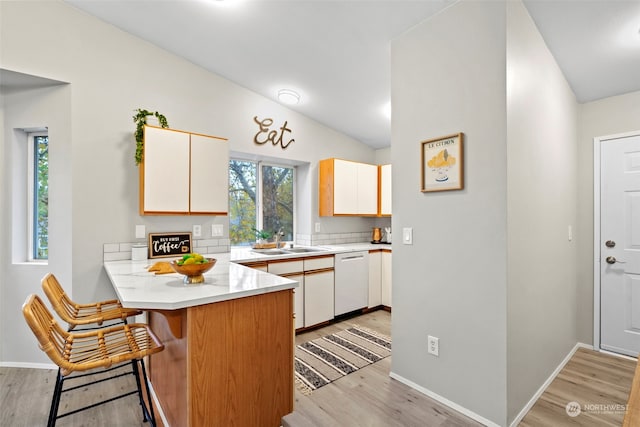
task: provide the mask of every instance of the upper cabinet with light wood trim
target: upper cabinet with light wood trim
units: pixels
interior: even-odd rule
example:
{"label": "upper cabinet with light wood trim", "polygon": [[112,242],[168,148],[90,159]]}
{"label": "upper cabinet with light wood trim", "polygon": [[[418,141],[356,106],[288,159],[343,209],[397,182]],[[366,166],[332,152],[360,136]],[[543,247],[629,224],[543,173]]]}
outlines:
{"label": "upper cabinet with light wood trim", "polygon": [[392,176],[391,172],[392,168],[391,164],[380,165],[379,175],[380,177],[380,193],[379,197],[380,201],[380,216],[391,216],[392,212],[392,199],[391,192],[392,186],[391,184],[392,180]]}
{"label": "upper cabinet with light wood trim", "polygon": [[143,161],[140,166],[140,215],[187,215],[192,214],[215,215],[226,215],[228,211],[228,167],[229,157],[227,139],[196,134],[176,130],[145,126],[144,152]]}
{"label": "upper cabinet with light wood trim", "polygon": [[333,158],[319,161],[319,216],[378,216],[378,166]]}

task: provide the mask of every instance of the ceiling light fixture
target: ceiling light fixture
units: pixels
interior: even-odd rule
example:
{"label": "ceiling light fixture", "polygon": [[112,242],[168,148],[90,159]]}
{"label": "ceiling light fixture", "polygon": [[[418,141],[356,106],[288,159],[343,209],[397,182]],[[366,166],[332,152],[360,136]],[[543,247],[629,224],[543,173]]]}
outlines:
{"label": "ceiling light fixture", "polygon": [[285,104],[290,105],[297,105],[300,101],[300,95],[296,91],[289,89],[280,89],[278,92],[278,97],[279,101]]}

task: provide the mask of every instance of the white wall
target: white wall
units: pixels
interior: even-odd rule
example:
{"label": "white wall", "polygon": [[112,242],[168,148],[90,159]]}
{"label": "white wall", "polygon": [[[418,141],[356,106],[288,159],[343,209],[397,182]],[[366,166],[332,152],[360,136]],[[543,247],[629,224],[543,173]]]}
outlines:
{"label": "white wall", "polygon": [[[0,361],[45,363],[49,361],[37,347],[36,343],[23,318],[20,309],[27,296],[32,293],[42,294],[40,279],[49,271],[55,273],[70,294],[72,252],[68,241],[72,231],[71,198],[71,151],[69,119],[71,92],[69,86],[63,85],[6,93],[2,94],[4,107],[3,116],[6,125],[1,135],[5,152],[2,158],[2,206],[10,206],[12,209],[2,209],[0,215],[3,236],[12,236],[1,241],[3,255],[0,264],[3,279],[0,285],[2,323],[0,345]],[[27,175],[27,154],[26,134],[14,128],[28,128],[48,126],[50,130],[49,166],[49,249],[51,254],[48,265],[25,262],[27,253],[25,240],[27,225],[26,221]]]}
{"label": "white wall", "polygon": [[[413,227],[413,245],[404,245],[394,238],[393,271],[393,316],[392,333],[394,341],[392,373],[459,405],[487,420],[504,426],[506,419],[506,325],[507,259],[506,248],[507,182],[505,18],[505,4],[501,2],[458,2],[434,17],[416,26],[393,42],[391,52],[392,133],[391,156],[393,167],[393,227],[398,237],[403,227]],[[465,132],[465,190],[424,194],[420,192],[420,141],[457,132]],[[427,354],[427,335],[440,337],[440,357]]]}
{"label": "white wall", "polygon": [[578,194],[577,209],[579,213],[577,227],[578,288],[577,292],[578,314],[578,337],[581,342],[593,343],[593,298],[594,286],[593,267],[594,263],[593,232],[594,227],[593,220],[593,138],[603,136],[640,130],[640,91],[608,98],[580,105],[579,124],[578,165]]}
{"label": "white wall", "polygon": [[[112,288],[102,267],[102,247],[103,243],[133,241],[135,224],[146,224],[147,232],[191,230],[192,224],[201,223],[207,231],[210,223],[223,223],[227,234],[227,217],[139,217],[138,212],[138,170],[134,163],[133,115],[136,108],[157,110],[164,114],[173,128],[227,137],[232,150],[310,163],[306,175],[301,181],[312,205],[300,220],[302,229],[311,229],[311,223],[321,222],[323,232],[368,231],[375,220],[354,218],[343,219],[317,218],[317,161],[332,156],[374,163],[375,153],[371,148],[130,35],[56,0],[25,2],[0,2],[0,68],[69,82],[66,104],[60,113],[68,115],[57,131],[65,133],[65,159],[52,159],[51,167],[61,170],[59,180],[65,183],[64,210],[71,228],[55,237],[56,243],[64,246],[71,254],[54,262],[56,255],[52,249],[49,267],[69,272],[67,279],[72,283],[72,297],[78,301],[92,301],[114,296]],[[13,296],[3,301],[0,340],[4,343],[1,362],[41,361],[34,345],[15,342],[12,330],[24,292],[13,295],[16,286],[37,287],[44,271],[31,272],[34,267],[8,265],[3,261],[0,272],[3,278],[10,273],[12,282],[2,281],[3,295]],[[257,129],[253,116],[272,117],[277,125],[287,121],[296,141],[285,150],[270,145],[258,146],[252,142]],[[5,99],[4,114],[5,140],[8,129],[20,126],[7,112],[13,108]],[[13,220],[5,214],[2,218],[2,231],[11,229]],[[7,176],[8,158],[2,162],[2,177]],[[52,147],[62,141],[51,137]],[[7,191],[7,182],[3,181],[3,192]],[[3,193],[3,205],[9,201]]]}
{"label": "white wall", "polygon": [[568,241],[568,226],[572,226],[576,235],[577,112],[578,106],[573,93],[525,8],[521,2],[507,2],[507,227],[508,243],[507,334],[508,420],[509,424],[577,343],[576,258],[576,240]]}

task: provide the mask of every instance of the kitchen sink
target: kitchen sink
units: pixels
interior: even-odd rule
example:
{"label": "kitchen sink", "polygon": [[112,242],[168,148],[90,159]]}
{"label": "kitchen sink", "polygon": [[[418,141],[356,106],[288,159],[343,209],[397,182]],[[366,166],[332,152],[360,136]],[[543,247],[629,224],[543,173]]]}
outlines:
{"label": "kitchen sink", "polygon": [[252,249],[252,252],[264,255],[279,255],[288,254],[290,253],[280,249],[274,249],[276,248],[272,249]]}
{"label": "kitchen sink", "polygon": [[274,248],[266,249],[252,249],[252,252],[257,253],[263,255],[276,255],[295,254],[317,252],[321,252],[327,249],[304,247],[294,247],[292,248],[286,248],[278,249]]}
{"label": "kitchen sink", "polygon": [[295,248],[288,248],[282,249],[285,251],[291,253],[301,253],[316,252],[323,251],[323,249],[311,248],[297,247],[299,248],[293,247]]}

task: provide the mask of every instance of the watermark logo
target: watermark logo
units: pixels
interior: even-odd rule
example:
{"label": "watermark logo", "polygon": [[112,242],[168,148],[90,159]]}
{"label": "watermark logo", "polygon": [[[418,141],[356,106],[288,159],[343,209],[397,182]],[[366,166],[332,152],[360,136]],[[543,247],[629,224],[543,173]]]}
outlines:
{"label": "watermark logo", "polygon": [[625,414],[627,409],[627,404],[612,403],[608,404],[590,403],[582,405],[574,400],[566,404],[565,411],[569,417],[576,417],[582,413],[599,414]]}
{"label": "watermark logo", "polygon": [[568,403],[567,404],[565,408],[567,415],[571,417],[577,417],[581,412],[581,406],[578,402],[572,401]]}

